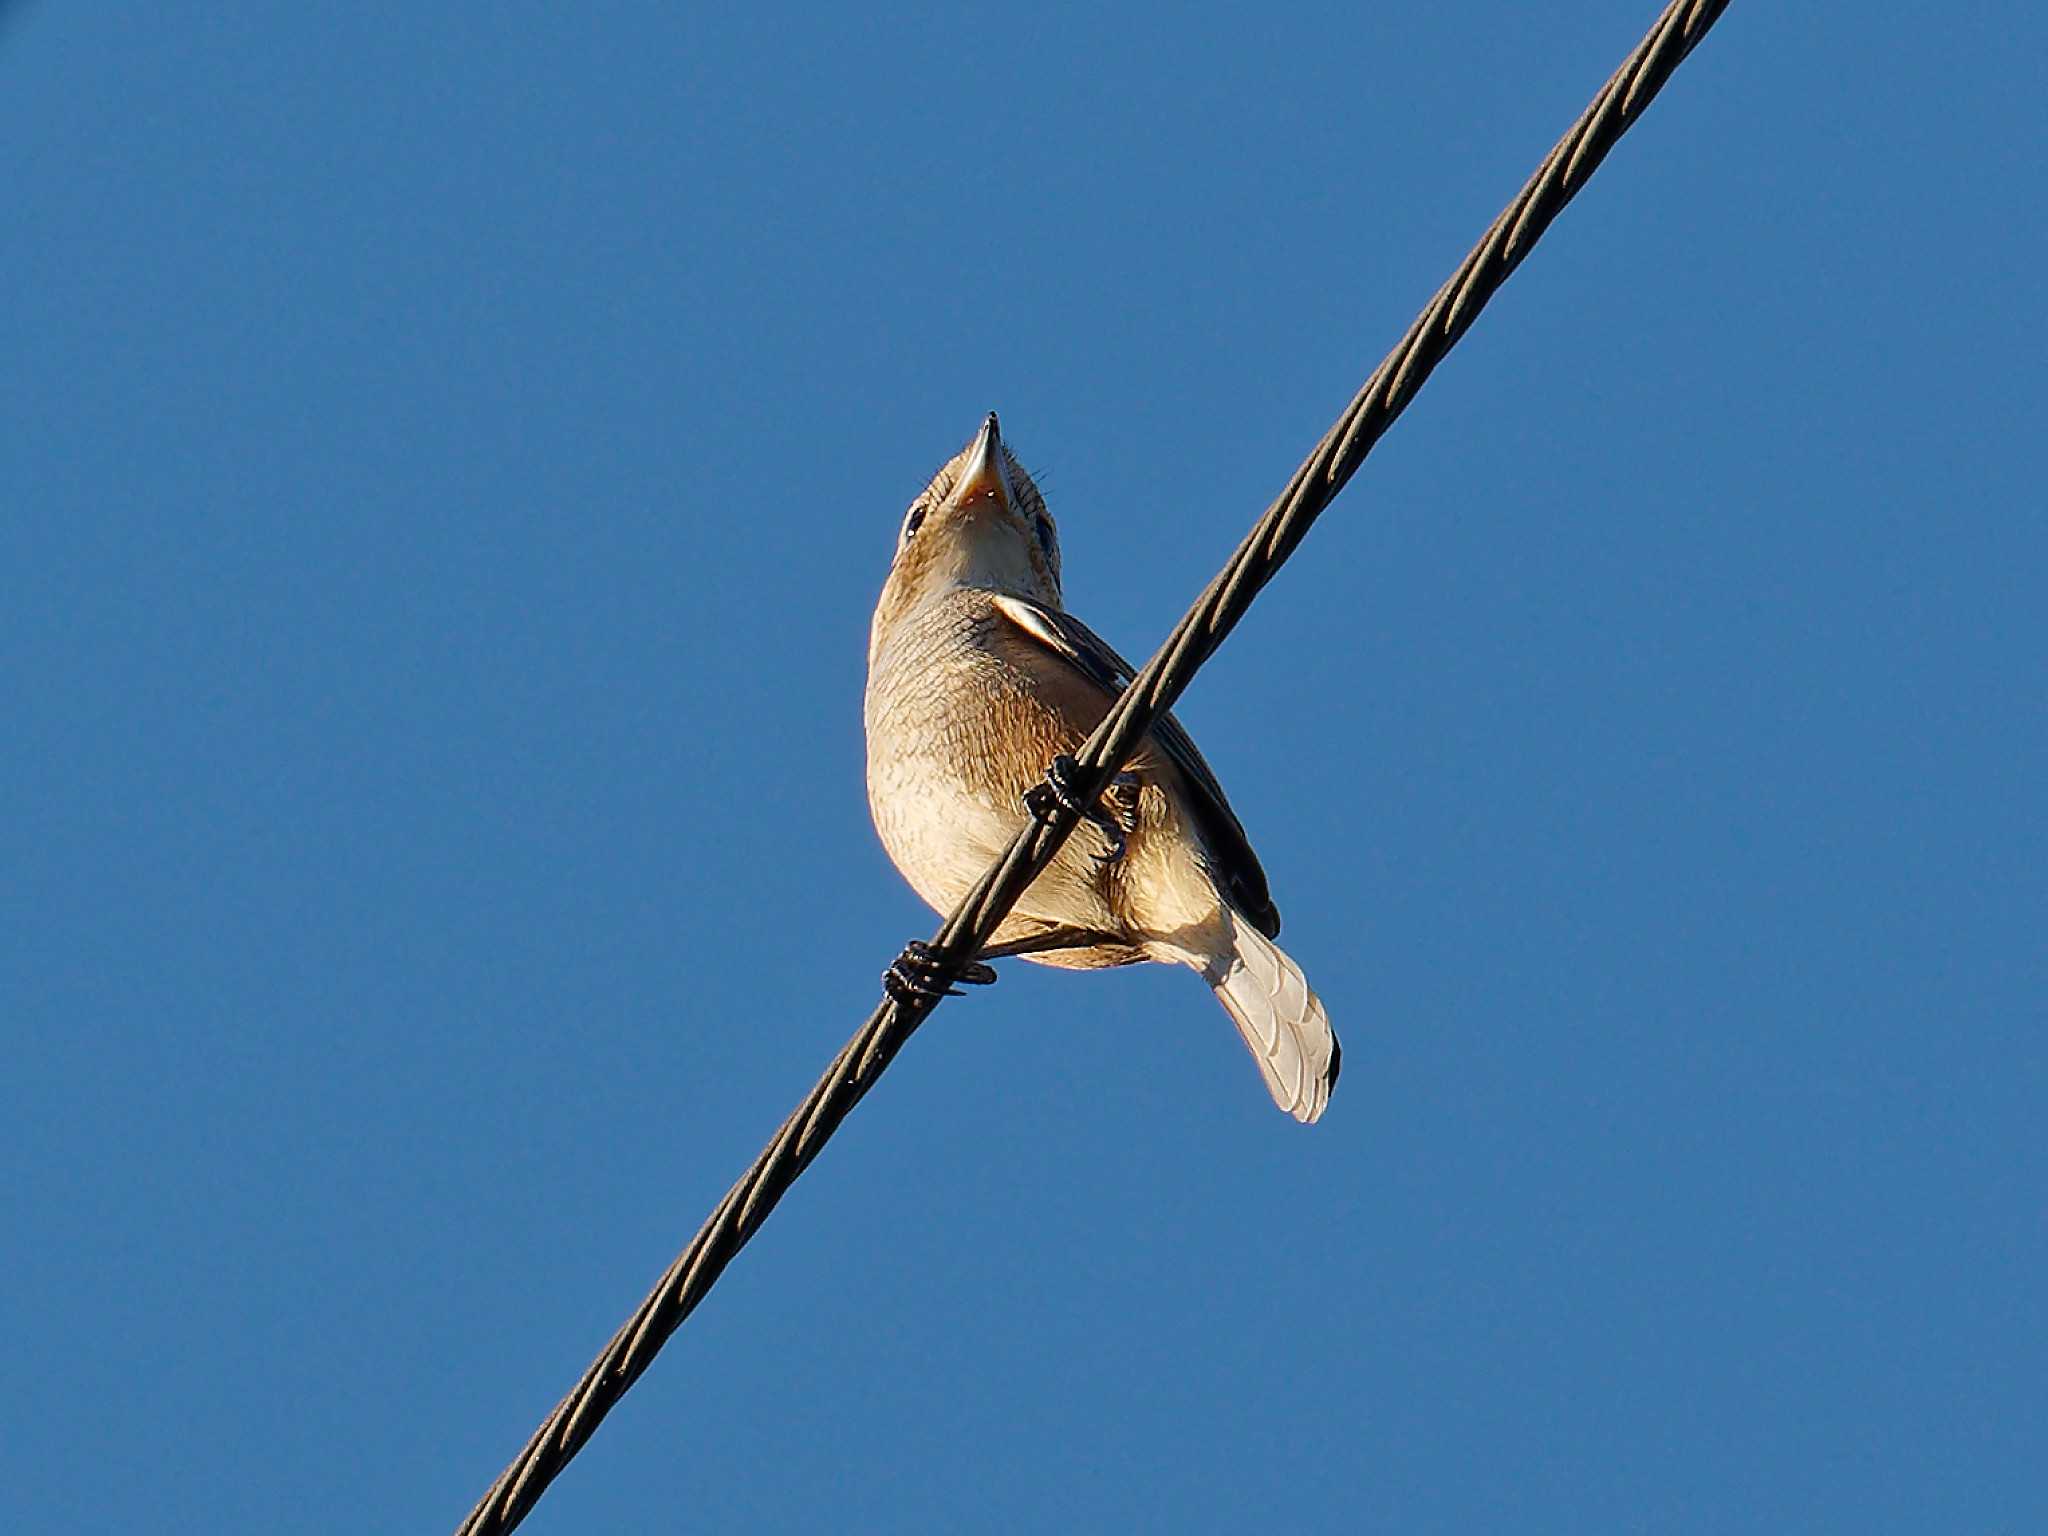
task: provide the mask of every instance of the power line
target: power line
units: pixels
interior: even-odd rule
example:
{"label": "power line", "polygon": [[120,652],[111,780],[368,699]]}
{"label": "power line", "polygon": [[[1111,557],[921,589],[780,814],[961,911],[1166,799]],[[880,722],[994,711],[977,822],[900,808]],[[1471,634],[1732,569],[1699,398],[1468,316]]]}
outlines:
{"label": "power line", "polygon": [[[1072,783],[1079,805],[1092,804],[1236,623],[1446,354],[1724,10],[1728,0],[1674,0],[1387,356],[1076,756],[1081,770]],[[459,1527],[457,1536],[499,1536],[514,1529],[685,1319],[937,1003],[885,1000],[858,1031],[644,1300]],[[942,961],[934,975],[949,980],[982,949],[1031,881],[1049,864],[1080,818],[1057,808],[1020,831],[1005,855],[965,897],[931,942]]]}

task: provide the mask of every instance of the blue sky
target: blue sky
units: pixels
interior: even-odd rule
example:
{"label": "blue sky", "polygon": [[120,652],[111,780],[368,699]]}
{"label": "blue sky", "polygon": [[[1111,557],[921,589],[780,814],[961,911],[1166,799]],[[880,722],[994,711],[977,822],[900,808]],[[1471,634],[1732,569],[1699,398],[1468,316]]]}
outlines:
{"label": "blue sky", "polygon": [[[1147,655],[1363,377],[1650,21],[1652,4],[901,9],[237,4],[10,7],[0,19],[0,277],[0,746],[6,1396],[0,1458],[11,1529],[434,1531],[457,1522],[873,1004],[885,959],[935,924],[881,855],[860,781],[864,631],[905,502],[993,407],[1062,521],[1069,603],[1129,654]],[[1463,342],[1180,708],[1230,790],[1347,1052],[1325,1122],[1288,1122],[1197,980],[1159,967],[1083,977],[1021,965],[930,1023],[529,1522],[527,1530],[2023,1531],[2044,1524],[2044,707],[2039,13],[1736,6]]]}

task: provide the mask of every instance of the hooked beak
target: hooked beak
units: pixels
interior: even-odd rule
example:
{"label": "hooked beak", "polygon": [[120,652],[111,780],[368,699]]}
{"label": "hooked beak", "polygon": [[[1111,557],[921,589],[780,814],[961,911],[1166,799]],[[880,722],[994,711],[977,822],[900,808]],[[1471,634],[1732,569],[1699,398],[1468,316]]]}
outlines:
{"label": "hooked beak", "polygon": [[1007,456],[1001,441],[997,414],[991,411],[968,451],[967,459],[948,499],[954,506],[963,506],[986,497],[993,497],[999,507],[1007,511],[1016,504],[1009,474]]}

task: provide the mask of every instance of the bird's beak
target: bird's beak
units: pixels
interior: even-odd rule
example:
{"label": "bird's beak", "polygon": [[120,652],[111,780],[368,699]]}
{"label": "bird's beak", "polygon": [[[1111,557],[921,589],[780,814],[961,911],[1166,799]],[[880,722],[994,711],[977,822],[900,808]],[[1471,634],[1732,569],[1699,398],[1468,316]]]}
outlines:
{"label": "bird's beak", "polygon": [[948,499],[954,506],[964,506],[986,497],[993,497],[999,507],[1005,510],[1012,508],[1016,500],[1009,476],[1007,457],[1001,441],[997,414],[991,411],[968,451],[967,459]]}

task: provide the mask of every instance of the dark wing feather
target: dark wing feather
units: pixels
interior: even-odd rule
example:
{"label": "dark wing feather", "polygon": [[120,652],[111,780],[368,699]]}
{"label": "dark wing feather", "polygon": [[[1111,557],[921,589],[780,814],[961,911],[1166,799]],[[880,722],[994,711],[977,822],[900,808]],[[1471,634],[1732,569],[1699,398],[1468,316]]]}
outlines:
{"label": "dark wing feather", "polygon": [[[1277,937],[1281,921],[1258,859],[1217,778],[1179,722],[1169,713],[1154,722],[1150,735],[1186,778],[1191,794],[1192,808],[1216,864],[1214,872],[1240,911],[1268,938]],[[1010,594],[994,595],[995,609],[1027,637],[1063,657],[1113,699],[1133,681],[1137,671],[1106,642],[1071,614]]]}

